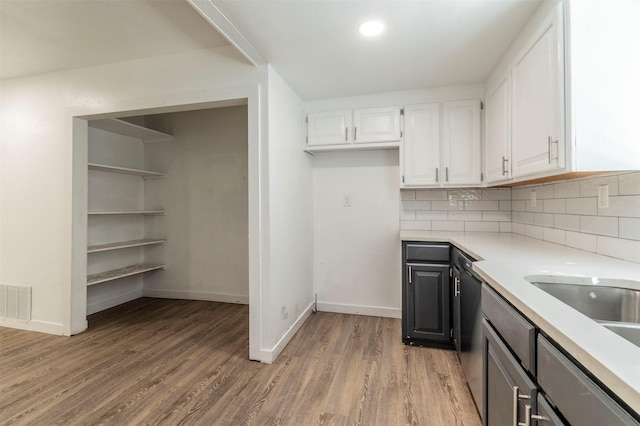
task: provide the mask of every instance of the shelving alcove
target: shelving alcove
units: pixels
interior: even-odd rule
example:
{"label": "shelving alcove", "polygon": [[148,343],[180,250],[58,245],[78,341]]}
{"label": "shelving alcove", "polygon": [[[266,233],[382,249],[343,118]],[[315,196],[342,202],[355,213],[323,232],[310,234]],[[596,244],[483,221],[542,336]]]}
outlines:
{"label": "shelving alcove", "polygon": [[150,185],[156,185],[167,177],[164,172],[146,170],[144,144],[149,143],[171,142],[174,136],[119,119],[103,119],[89,121],[88,204],[87,289],[87,313],[91,314],[142,296],[143,274],[165,268],[163,251],[154,249],[165,244],[161,219],[166,214],[163,206],[146,206],[146,195]]}

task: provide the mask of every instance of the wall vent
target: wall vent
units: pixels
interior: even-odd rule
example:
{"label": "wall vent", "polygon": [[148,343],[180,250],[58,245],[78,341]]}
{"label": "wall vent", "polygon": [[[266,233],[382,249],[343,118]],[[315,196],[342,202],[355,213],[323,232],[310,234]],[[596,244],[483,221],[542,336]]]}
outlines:
{"label": "wall vent", "polygon": [[0,284],[0,318],[10,318],[29,321],[31,318],[31,286],[24,286]]}

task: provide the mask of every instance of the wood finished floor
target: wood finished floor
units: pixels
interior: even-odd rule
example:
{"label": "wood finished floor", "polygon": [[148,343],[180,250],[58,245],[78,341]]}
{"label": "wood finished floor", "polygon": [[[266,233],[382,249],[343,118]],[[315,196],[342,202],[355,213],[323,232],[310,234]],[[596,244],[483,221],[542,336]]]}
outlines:
{"label": "wood finished floor", "polygon": [[453,351],[404,346],[401,341],[400,320],[395,319],[324,313],[312,314],[273,365],[248,361],[248,306],[221,303],[143,298],[91,316],[88,331],[69,338],[4,328],[0,328],[0,424],[5,425],[243,425],[299,425],[322,424],[351,425],[479,425],[480,421]]}

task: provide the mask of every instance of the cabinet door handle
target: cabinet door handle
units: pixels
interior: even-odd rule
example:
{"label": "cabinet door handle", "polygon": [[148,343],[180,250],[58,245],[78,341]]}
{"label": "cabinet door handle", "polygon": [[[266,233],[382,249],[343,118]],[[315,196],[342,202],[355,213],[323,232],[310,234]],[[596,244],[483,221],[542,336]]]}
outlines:
{"label": "cabinet door handle", "polygon": [[449,182],[449,170],[448,165],[445,169],[445,176],[446,182]]}
{"label": "cabinet door handle", "polygon": [[348,142],[348,129],[349,128],[345,127],[345,142]]}
{"label": "cabinet door handle", "polygon": [[519,390],[518,386],[513,386],[512,389],[512,400],[513,422],[513,426],[519,426],[518,423],[518,418]]}
{"label": "cabinet door handle", "polygon": [[408,283],[411,284],[412,284],[412,268],[410,265],[408,268]]}
{"label": "cabinet door handle", "polygon": [[508,162],[509,161],[504,155],[502,158],[502,174],[503,176],[507,174],[508,172],[507,168]]}
{"label": "cabinet door handle", "polygon": [[435,170],[435,180],[437,184],[439,180],[439,170],[437,167]]}
{"label": "cabinet door handle", "polygon": [[549,421],[551,420],[547,417],[541,415],[533,414],[531,413],[532,409],[531,405],[526,404],[525,409],[525,422],[524,426],[531,426],[532,424],[532,420]]}
{"label": "cabinet door handle", "polygon": [[357,127],[354,127],[354,143],[357,139]]}
{"label": "cabinet door handle", "polygon": [[460,295],[460,281],[458,277],[454,277],[454,297],[456,297]]}
{"label": "cabinet door handle", "polygon": [[550,136],[548,136],[548,161],[550,165],[552,162],[552,160],[556,160],[558,159],[558,155],[557,154],[554,158],[552,155],[552,145],[555,144],[559,147],[558,142],[558,140],[552,141],[552,137]]}

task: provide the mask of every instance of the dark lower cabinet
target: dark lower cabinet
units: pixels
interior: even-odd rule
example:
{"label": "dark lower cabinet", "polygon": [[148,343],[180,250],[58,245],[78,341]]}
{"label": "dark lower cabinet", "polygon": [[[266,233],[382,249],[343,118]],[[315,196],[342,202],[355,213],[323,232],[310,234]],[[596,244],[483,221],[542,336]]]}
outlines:
{"label": "dark lower cabinet", "polygon": [[403,343],[408,344],[451,348],[451,316],[449,270],[450,248],[449,244],[439,243],[403,242],[403,252],[402,329]]}
{"label": "dark lower cabinet", "polygon": [[488,426],[513,425],[524,424],[529,410],[536,410],[537,400],[537,391],[536,384],[530,379],[525,371],[511,354],[509,350],[486,320],[483,321],[484,381],[485,395],[483,425]]}
{"label": "dark lower cabinet", "polygon": [[450,345],[450,333],[449,288],[449,266],[429,265],[431,266],[409,266],[406,298],[407,298],[406,338],[416,341],[420,341]]}

